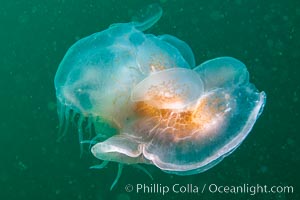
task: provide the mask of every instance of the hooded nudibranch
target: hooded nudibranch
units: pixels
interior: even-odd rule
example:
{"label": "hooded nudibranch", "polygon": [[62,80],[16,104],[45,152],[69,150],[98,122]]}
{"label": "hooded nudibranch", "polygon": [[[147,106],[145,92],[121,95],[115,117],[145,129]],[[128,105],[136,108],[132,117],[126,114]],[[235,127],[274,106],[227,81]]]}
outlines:
{"label": "hooded nudibranch", "polygon": [[93,168],[101,168],[111,161],[119,163],[119,169],[117,177],[112,186],[113,187],[120,176],[123,164],[151,164],[166,172],[181,175],[190,175],[200,173],[214,166],[236,149],[250,132],[255,122],[262,112],[266,99],[266,93],[258,91],[254,85],[249,82],[249,76],[246,66],[239,60],[229,57],[221,57],[209,60],[195,67],[194,53],[185,42],[171,35],[163,35],[157,36],[141,32],[156,24],[162,14],[162,10],[158,5],[154,4],[141,11],[139,19],[129,23],[120,23],[111,25],[108,29],[91,35],[76,42],[68,51],[60,64],[55,77],[55,86],[58,103],[58,113],[60,121],[60,127],[67,129],[69,121],[76,119],[80,142],[84,142],[86,127],[93,130],[94,138],[90,140],[92,155],[105,162]]}

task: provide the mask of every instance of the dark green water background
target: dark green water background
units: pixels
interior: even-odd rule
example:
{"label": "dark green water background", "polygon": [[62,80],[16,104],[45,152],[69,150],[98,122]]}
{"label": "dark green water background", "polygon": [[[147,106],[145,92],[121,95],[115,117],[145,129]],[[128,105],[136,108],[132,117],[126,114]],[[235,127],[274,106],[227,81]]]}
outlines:
{"label": "dark green water background", "polygon": [[[116,199],[120,200],[137,199],[288,199],[300,199],[299,169],[300,159],[299,143],[300,133],[299,101],[300,95],[300,66],[299,39],[300,11],[299,0],[231,0],[180,0],[176,1],[170,0],[152,1],[100,0],[96,1],[88,0],[50,0],[46,1],[36,0],[0,0],[0,137],[0,200],[23,199]],[[267,94],[267,102],[264,112],[243,144],[231,155],[215,167],[204,173],[191,176],[180,177],[167,174],[153,167],[148,168],[154,178],[153,182],[142,172],[131,167],[126,167],[116,188],[111,192],[109,188],[116,174],[116,164],[111,164],[105,170],[94,171],[87,168],[97,161],[87,154],[80,158],[77,136],[74,129],[60,142],[55,141],[58,136],[55,92],[53,82],[57,67],[69,46],[82,37],[107,28],[112,23],[129,21],[135,10],[153,2],[159,2],[164,10],[163,18],[148,32],[156,34],[169,34],[177,36],[188,43],[194,51],[197,63],[219,56],[232,56],[241,60],[247,65],[251,80],[259,90],[264,90]],[[252,196],[248,194],[212,194],[207,191],[202,194],[178,194],[170,193],[164,196],[160,194],[139,194],[135,192],[127,193],[123,187],[127,184],[135,185],[138,183],[172,185],[178,183],[183,185],[190,184],[201,186],[205,184],[230,185],[290,185],[294,187],[294,194],[260,194]]]}

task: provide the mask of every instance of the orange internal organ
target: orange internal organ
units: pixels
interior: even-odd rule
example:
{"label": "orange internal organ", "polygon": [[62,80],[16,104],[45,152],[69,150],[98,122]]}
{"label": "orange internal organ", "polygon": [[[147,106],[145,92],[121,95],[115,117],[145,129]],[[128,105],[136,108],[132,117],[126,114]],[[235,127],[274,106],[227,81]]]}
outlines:
{"label": "orange internal organ", "polygon": [[220,118],[223,118],[224,114],[228,111],[228,104],[226,100],[225,96],[213,96],[208,95],[208,96],[201,97],[195,105],[187,107],[186,109],[182,109],[178,110],[174,109],[160,109],[145,102],[137,102],[135,108],[135,112],[140,116],[148,118],[151,118],[153,122],[153,126],[156,126],[156,129],[164,130],[165,133],[175,134],[173,135],[177,138],[180,138],[193,136],[197,136],[197,134],[202,132],[209,128],[214,127],[220,122]]}
{"label": "orange internal organ", "polygon": [[[150,87],[148,90],[146,95],[151,99],[152,99],[152,102],[156,102],[157,104],[162,105],[166,104],[170,106],[172,104],[181,104],[183,101],[185,96],[187,96],[187,86],[184,84],[179,84],[174,80],[170,80],[168,81],[164,81],[162,84]],[[175,88],[180,88],[180,91],[179,89]]]}

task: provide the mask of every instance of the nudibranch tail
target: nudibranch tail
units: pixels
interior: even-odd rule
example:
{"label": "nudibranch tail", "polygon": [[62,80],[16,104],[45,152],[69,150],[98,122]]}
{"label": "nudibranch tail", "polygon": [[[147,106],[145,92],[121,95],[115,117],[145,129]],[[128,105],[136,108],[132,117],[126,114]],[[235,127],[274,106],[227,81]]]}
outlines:
{"label": "nudibranch tail", "polygon": [[136,29],[141,30],[139,31],[144,31],[150,28],[161,18],[163,11],[159,4],[151,4],[144,8],[143,8],[136,13],[136,14],[137,15],[132,18],[133,22],[132,22]]}

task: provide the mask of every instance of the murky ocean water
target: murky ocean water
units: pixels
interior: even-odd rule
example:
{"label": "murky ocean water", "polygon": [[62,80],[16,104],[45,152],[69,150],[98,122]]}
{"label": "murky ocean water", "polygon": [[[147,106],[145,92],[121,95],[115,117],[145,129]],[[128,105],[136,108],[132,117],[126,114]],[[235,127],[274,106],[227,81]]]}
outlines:
{"label": "murky ocean water", "polygon": [[[132,0],[124,1],[120,0],[92,1],[56,0],[44,2],[33,0],[23,0],[10,1],[2,0],[0,8],[0,98],[1,117],[0,124],[1,142],[0,159],[0,199],[115,199],[119,200],[140,199],[293,199],[300,199],[298,175],[300,164],[299,108],[300,88],[299,80],[300,46],[299,34],[300,22],[300,2],[295,0],[284,1],[276,0],[271,1],[245,0],[224,1],[216,0],[209,1],[177,0],[144,1]],[[65,137],[58,142],[58,120],[56,110],[56,100],[53,79],[58,66],[68,48],[80,38],[105,29],[112,23],[129,21],[137,9],[154,2],[159,2],[164,11],[162,18],[149,32],[159,35],[168,33],[181,39],[190,45],[195,55],[197,64],[209,59],[221,56],[232,56],[244,62],[250,73],[250,79],[260,90],[264,90],[268,95],[265,109],[252,131],[239,148],[215,167],[203,173],[190,176],[179,176],[167,174],[154,167],[147,167],[154,180],[139,170],[130,166],[124,168],[121,178],[112,192],[109,189],[117,173],[117,165],[112,163],[106,168],[100,171],[88,169],[99,162],[86,151],[80,158],[78,139],[75,127],[70,129]],[[258,186],[280,186],[276,192],[254,194],[251,188]],[[225,192],[224,186],[241,186],[249,192]],[[278,191],[285,186],[293,186],[293,192]],[[133,191],[127,192],[128,184],[132,185]],[[169,192],[163,194],[162,189],[169,187]],[[195,187],[199,189],[198,193],[193,191]],[[137,191],[138,185],[144,188]],[[217,185],[220,191],[214,190]]]}

